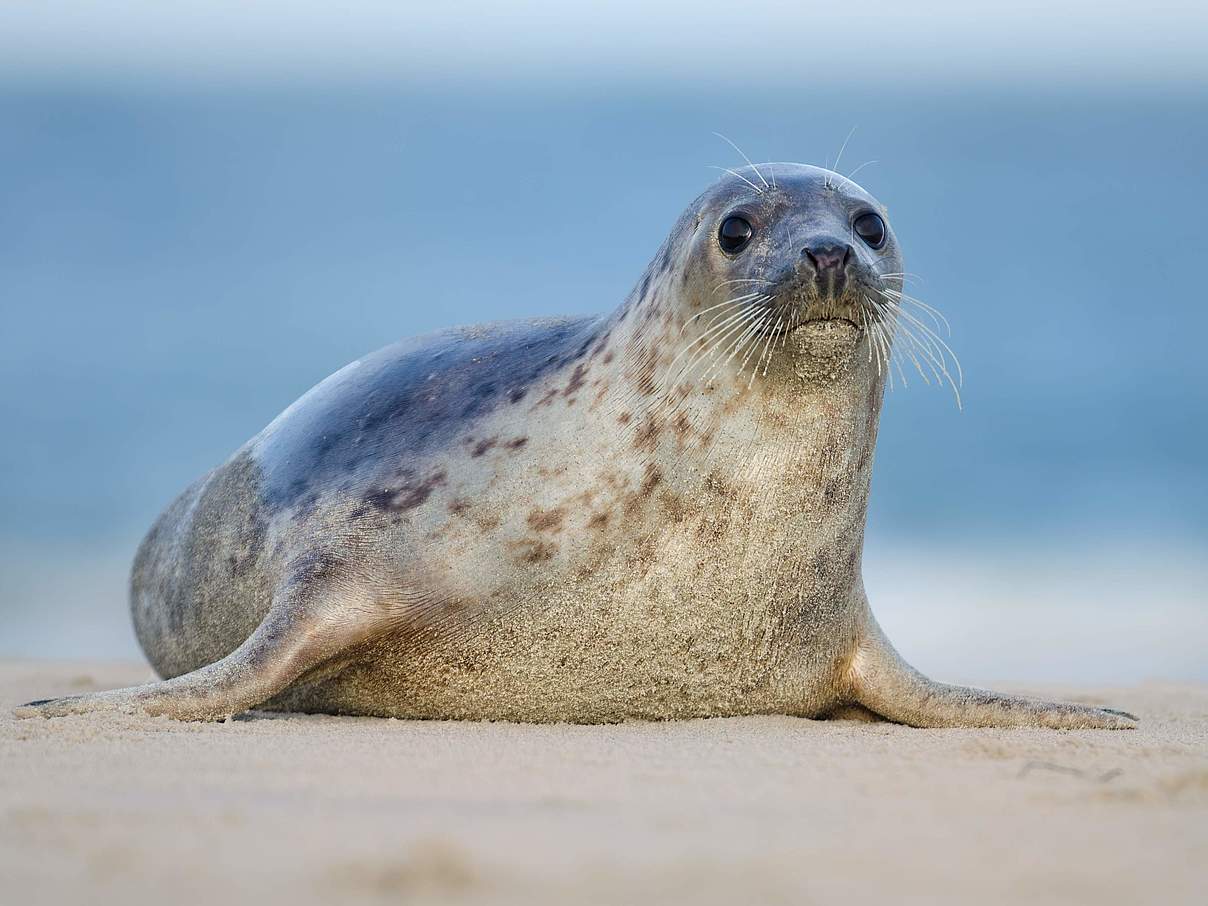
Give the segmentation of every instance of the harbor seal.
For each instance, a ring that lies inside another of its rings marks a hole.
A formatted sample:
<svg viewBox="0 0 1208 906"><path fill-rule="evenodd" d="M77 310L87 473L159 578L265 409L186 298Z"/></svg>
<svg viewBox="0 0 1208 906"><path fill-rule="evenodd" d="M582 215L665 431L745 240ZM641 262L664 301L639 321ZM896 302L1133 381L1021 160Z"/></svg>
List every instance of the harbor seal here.
<svg viewBox="0 0 1208 906"><path fill-rule="evenodd" d="M686 209L622 306L605 316L520 321L448 330L388 347L344 368L305 394L222 465L188 488L155 523L136 554L130 596L136 635L163 682L35 703L18 710L24 716L120 710L185 719L219 719L251 708L396 717L598 722L772 713L819 718L856 709L911 726L1132 727L1132 716L1102 708L1037 701L930 681L901 660L872 617L860 573L875 438L894 344L912 333L902 290L902 257L884 207L852 181L827 170L790 163L730 170ZM948 373L939 347L917 342L902 348L917 361Z"/></svg>

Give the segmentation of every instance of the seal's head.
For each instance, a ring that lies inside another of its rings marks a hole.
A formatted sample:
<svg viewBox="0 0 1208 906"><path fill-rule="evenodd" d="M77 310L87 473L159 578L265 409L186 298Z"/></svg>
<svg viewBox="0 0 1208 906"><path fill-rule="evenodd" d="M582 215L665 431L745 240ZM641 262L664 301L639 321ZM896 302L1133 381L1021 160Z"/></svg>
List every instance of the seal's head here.
<svg viewBox="0 0 1208 906"><path fill-rule="evenodd" d="M679 237L686 244L680 301L686 307L684 340L702 352L715 347L717 354L751 369L765 369L778 350L786 351L796 373L832 373L840 360L849 360L860 343L870 343L877 356L888 355L886 331L882 329L893 303L885 293L901 291L902 257L884 206L851 180L827 169L779 162L733 170L696 201L685 217Z"/></svg>

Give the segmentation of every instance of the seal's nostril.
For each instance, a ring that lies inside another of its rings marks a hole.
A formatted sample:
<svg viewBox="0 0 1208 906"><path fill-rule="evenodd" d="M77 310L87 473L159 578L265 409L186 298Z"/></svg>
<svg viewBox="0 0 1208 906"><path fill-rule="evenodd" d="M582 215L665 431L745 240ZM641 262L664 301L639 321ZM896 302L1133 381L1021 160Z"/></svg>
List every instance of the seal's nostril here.
<svg viewBox="0 0 1208 906"><path fill-rule="evenodd" d="M849 262L852 249L850 244L826 243L820 243L811 247L804 248L803 253L813 265L819 276L825 273L841 271Z"/></svg>

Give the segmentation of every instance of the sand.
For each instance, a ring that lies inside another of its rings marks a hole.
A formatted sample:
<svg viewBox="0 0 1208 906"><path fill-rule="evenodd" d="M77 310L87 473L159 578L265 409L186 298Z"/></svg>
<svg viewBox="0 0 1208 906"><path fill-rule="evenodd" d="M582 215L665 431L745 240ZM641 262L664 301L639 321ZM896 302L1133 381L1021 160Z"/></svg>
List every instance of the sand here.
<svg viewBox="0 0 1208 906"><path fill-rule="evenodd" d="M178 724L162 719L80 717L15 721L8 708L27 699L141 681L148 671L137 665L6 661L0 665L0 894L5 903L572 903L1208 903L1208 686L1149 684L1117 689L1017 689L1128 708L1144 720L1138 732L914 730L897 726L768 717L591 727L429 722L256 714L221 724Z"/></svg>

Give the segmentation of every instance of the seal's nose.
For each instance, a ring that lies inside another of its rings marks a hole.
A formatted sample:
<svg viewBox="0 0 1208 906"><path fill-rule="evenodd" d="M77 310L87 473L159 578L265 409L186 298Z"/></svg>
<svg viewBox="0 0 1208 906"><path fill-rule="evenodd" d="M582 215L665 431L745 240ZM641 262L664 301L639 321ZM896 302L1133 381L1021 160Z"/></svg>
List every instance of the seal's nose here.
<svg viewBox="0 0 1208 906"><path fill-rule="evenodd" d="M846 282L846 269L852 253L852 245L826 241L820 241L804 248L801 252L813 266L818 287L826 295L837 296L843 292Z"/></svg>

